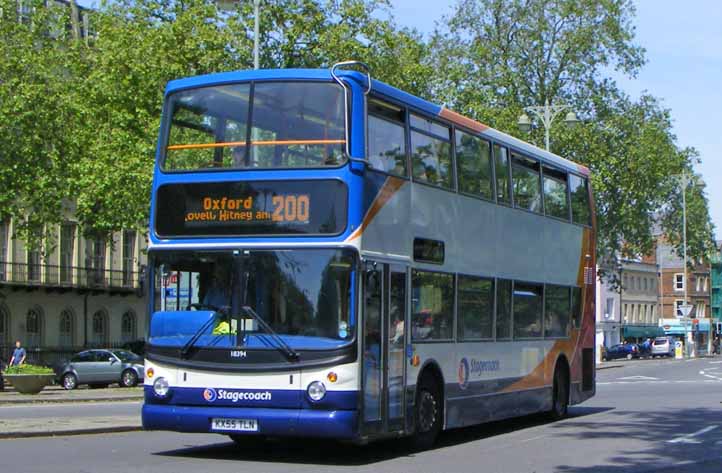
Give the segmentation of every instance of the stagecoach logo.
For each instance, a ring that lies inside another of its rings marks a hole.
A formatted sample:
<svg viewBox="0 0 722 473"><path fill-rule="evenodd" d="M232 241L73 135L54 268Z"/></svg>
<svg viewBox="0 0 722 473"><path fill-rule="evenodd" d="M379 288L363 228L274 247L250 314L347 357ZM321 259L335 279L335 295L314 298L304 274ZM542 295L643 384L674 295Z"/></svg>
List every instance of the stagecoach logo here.
<svg viewBox="0 0 722 473"><path fill-rule="evenodd" d="M203 395L204 399L208 402L214 402L217 398L217 394L214 388L206 388L203 393Z"/></svg>
<svg viewBox="0 0 722 473"><path fill-rule="evenodd" d="M459 386L462 390L467 388L468 384L469 374L469 366L468 362L466 358L461 358L458 368L458 380Z"/></svg>

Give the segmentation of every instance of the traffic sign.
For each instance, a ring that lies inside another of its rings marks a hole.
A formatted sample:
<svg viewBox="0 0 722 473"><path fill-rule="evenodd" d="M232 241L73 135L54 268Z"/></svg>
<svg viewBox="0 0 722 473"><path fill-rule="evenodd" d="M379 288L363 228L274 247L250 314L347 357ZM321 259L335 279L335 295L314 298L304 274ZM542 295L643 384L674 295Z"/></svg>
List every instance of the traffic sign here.
<svg viewBox="0 0 722 473"><path fill-rule="evenodd" d="M678 317L688 317L692 310L693 306L689 304L683 304L678 306Z"/></svg>

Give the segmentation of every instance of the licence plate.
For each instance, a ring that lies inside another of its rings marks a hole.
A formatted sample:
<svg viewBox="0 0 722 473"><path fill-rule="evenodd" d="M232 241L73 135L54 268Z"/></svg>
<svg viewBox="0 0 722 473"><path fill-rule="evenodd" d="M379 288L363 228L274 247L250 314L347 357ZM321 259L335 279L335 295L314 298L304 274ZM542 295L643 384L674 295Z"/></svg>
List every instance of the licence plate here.
<svg viewBox="0 0 722 473"><path fill-rule="evenodd" d="M254 432L258 431L258 424L256 419L242 419L220 418L212 418L212 423L211 430L216 431L239 431Z"/></svg>

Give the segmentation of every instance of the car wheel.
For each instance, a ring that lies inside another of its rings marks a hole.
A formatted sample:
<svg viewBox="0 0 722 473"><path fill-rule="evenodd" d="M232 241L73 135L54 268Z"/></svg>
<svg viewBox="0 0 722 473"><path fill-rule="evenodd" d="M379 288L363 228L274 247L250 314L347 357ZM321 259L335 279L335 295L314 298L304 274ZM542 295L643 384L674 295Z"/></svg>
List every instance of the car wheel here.
<svg viewBox="0 0 722 473"><path fill-rule="evenodd" d="M77 377L72 373L66 373L62 378L62 385L64 389L68 390L72 390L76 388L77 386Z"/></svg>
<svg viewBox="0 0 722 473"><path fill-rule="evenodd" d="M563 364L558 364L554 374L553 391L552 408L548 413L550 418L555 421L565 418L568 412L569 398L569 384L567 374Z"/></svg>
<svg viewBox="0 0 722 473"><path fill-rule="evenodd" d="M121 387L135 387L138 383L138 375L133 369L128 369L122 372L120 383L119 383Z"/></svg>
<svg viewBox="0 0 722 473"><path fill-rule="evenodd" d="M442 428L443 410L442 396L438 384L433 376L427 374L422 377L417 390L414 410L415 420L415 433L412 439L412 445L415 450L425 450L431 448Z"/></svg>
<svg viewBox="0 0 722 473"><path fill-rule="evenodd" d="M631 360L633 357L634 356L630 353L626 355L626 359L629 360Z"/></svg>

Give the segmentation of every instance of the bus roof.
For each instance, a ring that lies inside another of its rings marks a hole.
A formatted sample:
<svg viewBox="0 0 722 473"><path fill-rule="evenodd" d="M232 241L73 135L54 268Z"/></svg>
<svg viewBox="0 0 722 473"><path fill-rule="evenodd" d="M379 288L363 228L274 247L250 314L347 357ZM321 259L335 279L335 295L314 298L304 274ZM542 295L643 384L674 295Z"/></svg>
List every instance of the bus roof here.
<svg viewBox="0 0 722 473"><path fill-rule="evenodd" d="M372 80L371 91L396 101L401 102L417 110L455 124L478 134L502 143L540 159L545 162L567 170L589 176L589 170L584 166L547 151L531 144L438 105L408 93L378 80ZM259 80L333 80L329 69L263 69L261 70L246 70L209 74L173 80L168 83L166 89L166 95L176 91L184 89L244 81ZM338 75L352 79L365 86L366 80L364 75L355 71L339 70Z"/></svg>

